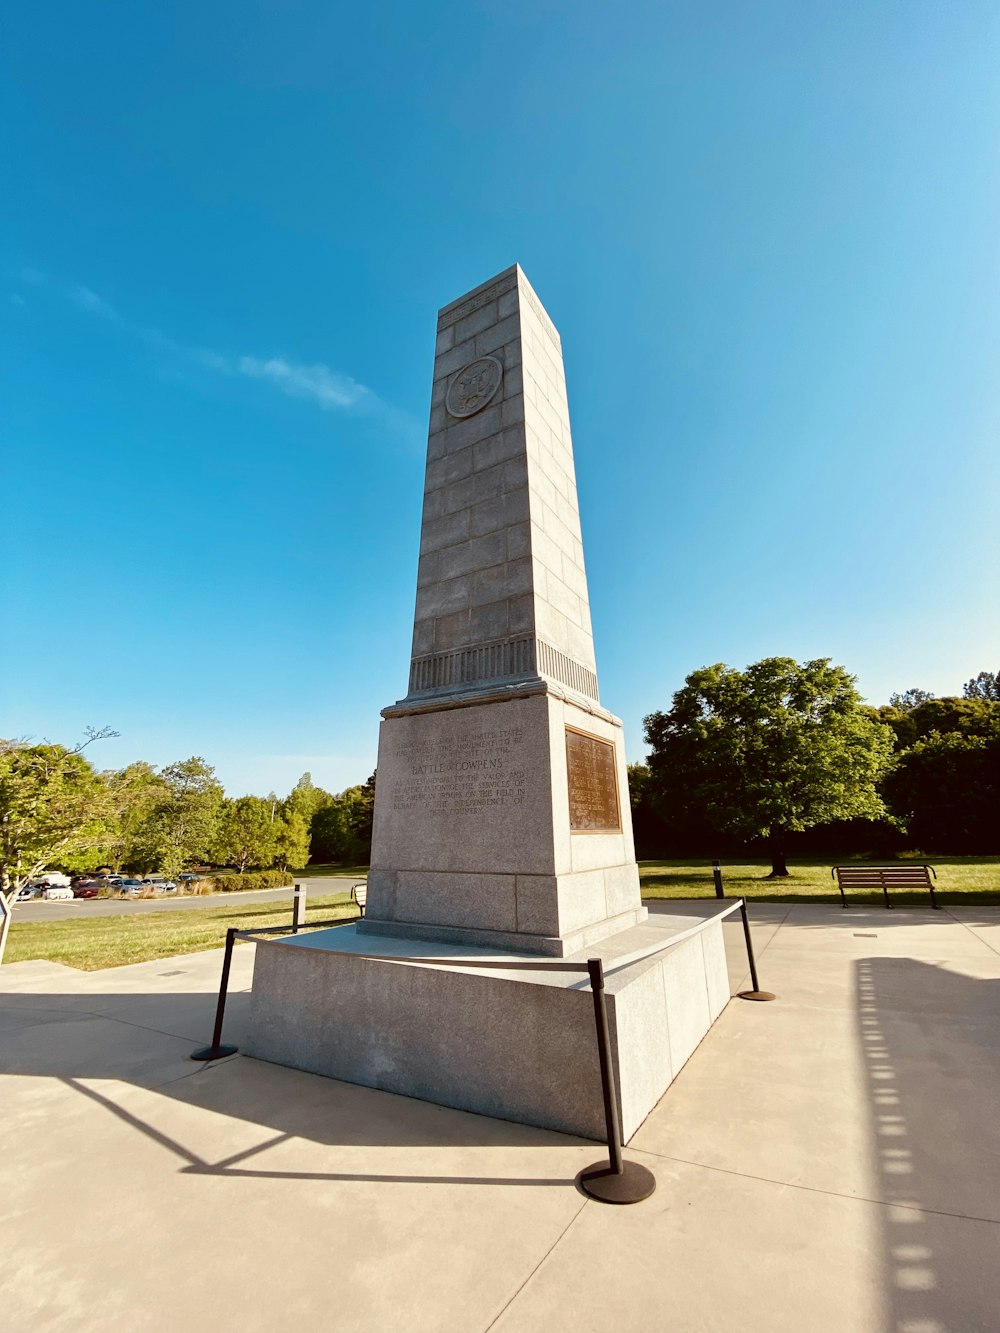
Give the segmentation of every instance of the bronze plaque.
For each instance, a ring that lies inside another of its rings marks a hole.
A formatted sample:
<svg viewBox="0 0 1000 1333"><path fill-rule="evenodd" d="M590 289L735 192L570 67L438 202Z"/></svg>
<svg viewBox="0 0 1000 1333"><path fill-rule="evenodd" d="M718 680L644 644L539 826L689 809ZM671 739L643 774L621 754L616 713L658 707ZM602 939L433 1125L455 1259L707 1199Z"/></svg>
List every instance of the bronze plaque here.
<svg viewBox="0 0 1000 1333"><path fill-rule="evenodd" d="M614 746L610 743L580 731L566 727L566 743L570 832L618 833L622 828Z"/></svg>

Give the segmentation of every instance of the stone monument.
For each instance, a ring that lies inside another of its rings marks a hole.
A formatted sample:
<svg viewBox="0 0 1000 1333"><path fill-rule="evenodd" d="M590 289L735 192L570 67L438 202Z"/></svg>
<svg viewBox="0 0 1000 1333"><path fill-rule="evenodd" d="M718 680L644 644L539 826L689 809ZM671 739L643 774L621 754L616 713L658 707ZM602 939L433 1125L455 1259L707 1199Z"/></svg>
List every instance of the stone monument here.
<svg viewBox="0 0 1000 1333"><path fill-rule="evenodd" d="M438 321L409 689L405 697L383 710L366 919L353 924L258 945L246 1054L435 1102L598 1138L605 1126L590 987L578 972L523 968L541 957L603 960L620 1121L626 1138L637 1128L730 998L720 921L699 925L689 912L645 917L635 865L621 724L599 701L560 337L518 265L440 310Z"/></svg>
<svg viewBox="0 0 1000 1333"><path fill-rule="evenodd" d="M621 723L598 702L598 688L560 338L520 268L516 266L441 310L438 320L409 694L383 712L365 931L565 955L644 919L634 854Z"/></svg>

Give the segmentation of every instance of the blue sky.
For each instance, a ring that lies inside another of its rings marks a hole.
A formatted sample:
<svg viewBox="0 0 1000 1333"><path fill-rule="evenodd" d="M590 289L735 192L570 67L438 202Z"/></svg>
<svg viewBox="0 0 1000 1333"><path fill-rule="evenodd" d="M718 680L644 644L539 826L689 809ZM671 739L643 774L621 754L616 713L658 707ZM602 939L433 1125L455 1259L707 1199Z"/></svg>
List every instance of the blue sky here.
<svg viewBox="0 0 1000 1333"><path fill-rule="evenodd" d="M630 759L642 757L641 716L664 707L692 668L779 654L844 662L872 703L915 684L943 695L999 661L1000 13L994 3L498 4L108 3L47 3L8 12L3 48L0 313L4 508L0 733L74 741L87 724L111 724L122 734L93 752L100 766L205 755L232 794L288 790L303 770L334 791L365 778L375 764L379 709L406 692L436 308L519 260L563 334L602 699L624 718Z"/></svg>

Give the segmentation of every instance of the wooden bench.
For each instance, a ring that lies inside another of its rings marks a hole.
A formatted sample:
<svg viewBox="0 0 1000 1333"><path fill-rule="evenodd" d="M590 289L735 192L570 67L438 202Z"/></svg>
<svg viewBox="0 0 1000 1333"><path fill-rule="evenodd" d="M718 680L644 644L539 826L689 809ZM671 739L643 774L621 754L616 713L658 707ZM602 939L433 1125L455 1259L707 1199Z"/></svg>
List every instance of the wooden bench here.
<svg viewBox="0 0 1000 1333"><path fill-rule="evenodd" d="M354 885L351 892L351 896L359 908L359 917L364 917L367 898L367 880Z"/></svg>
<svg viewBox="0 0 1000 1333"><path fill-rule="evenodd" d="M844 910L849 906L844 890L861 890L882 889L886 908L892 907L889 897L889 889L929 889L932 908L939 910L931 877L937 878L933 866L902 863L894 866L863 866L853 865L832 867L831 876L836 876Z"/></svg>

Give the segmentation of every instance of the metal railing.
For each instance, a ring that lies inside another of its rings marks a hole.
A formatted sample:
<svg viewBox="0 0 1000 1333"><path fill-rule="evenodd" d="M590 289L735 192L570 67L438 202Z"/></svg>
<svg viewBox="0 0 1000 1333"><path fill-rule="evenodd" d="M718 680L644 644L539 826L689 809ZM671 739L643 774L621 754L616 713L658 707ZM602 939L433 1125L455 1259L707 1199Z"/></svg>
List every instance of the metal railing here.
<svg viewBox="0 0 1000 1333"><path fill-rule="evenodd" d="M639 1202L655 1190L655 1179L651 1171L638 1163L624 1159L605 991L605 977L665 952L734 913L740 911L753 990L738 992L738 997L750 1000L774 1000L774 994L760 989L745 900L741 897L663 944L612 960L606 974L601 957L581 961L533 959L445 957L350 952L352 958L388 963L482 969L496 971L532 971L573 972L587 976L592 990L609 1162L596 1164L580 1172L576 1181L585 1193L604 1202L623 1204ZM232 957L236 939L263 943L266 936L290 934L288 925L243 930L228 928L212 1043L191 1053L193 1060L211 1061L238 1053L238 1046L222 1043L222 1036ZM355 918L307 923L309 930L355 924Z"/></svg>

